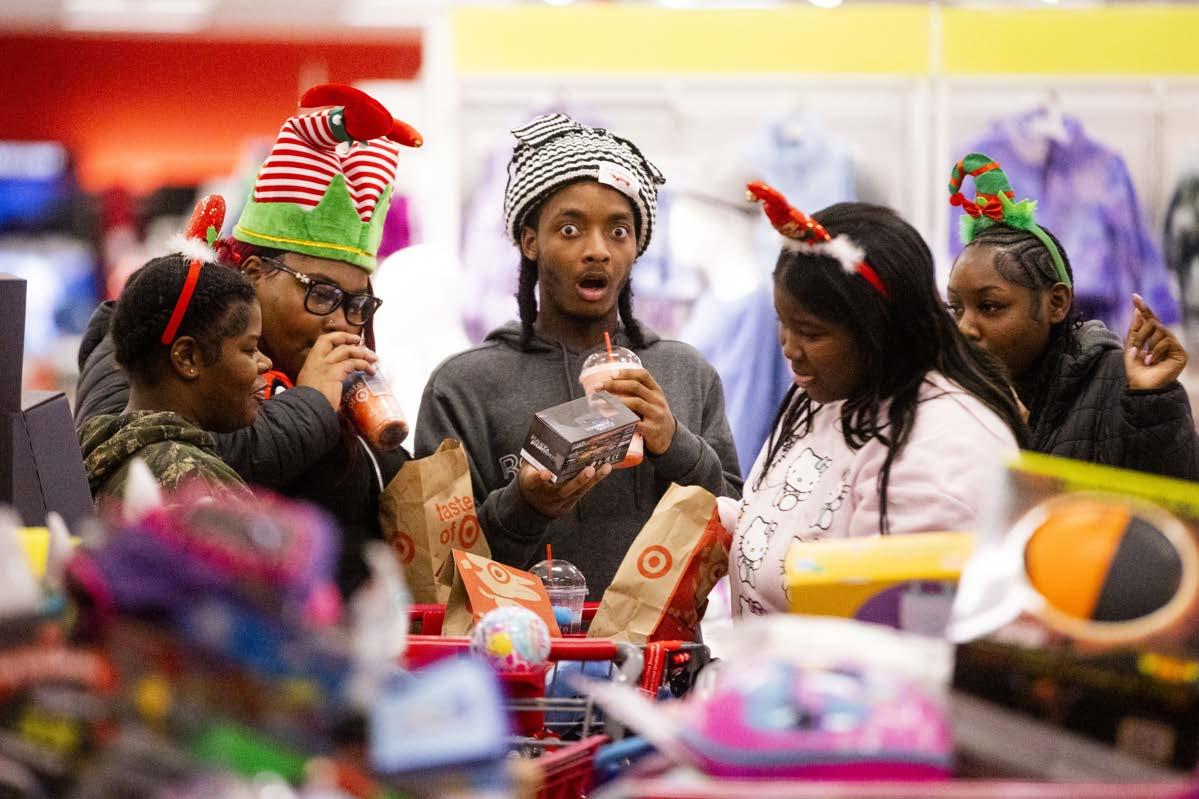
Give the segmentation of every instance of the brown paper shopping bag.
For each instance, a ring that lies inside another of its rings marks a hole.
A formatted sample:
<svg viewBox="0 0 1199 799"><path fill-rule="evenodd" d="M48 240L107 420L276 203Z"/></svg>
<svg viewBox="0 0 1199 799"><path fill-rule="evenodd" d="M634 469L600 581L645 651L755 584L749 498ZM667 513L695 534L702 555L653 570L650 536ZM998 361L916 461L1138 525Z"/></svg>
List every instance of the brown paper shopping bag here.
<svg viewBox="0 0 1199 799"><path fill-rule="evenodd" d="M555 620L549 597L540 579L531 574L475 554L454 549L451 558L447 560L438 576L439 583L448 587L447 608L442 630L443 635L465 635L482 616L497 607L522 606L532 611L545 621L551 636L558 637L560 632Z"/></svg>
<svg viewBox="0 0 1199 799"><path fill-rule="evenodd" d="M450 586L439 586L437 575L455 548L489 557L490 551L476 516L469 469L464 450L458 441L446 439L433 455L406 463L385 490L380 500L380 520L385 535L403 566L414 602L446 604Z"/></svg>
<svg viewBox="0 0 1199 799"><path fill-rule="evenodd" d="M727 573L731 536L721 525L715 497L701 487L671 485L627 553L612 583L605 593L588 632L588 636L612 638L638 644L659 640L695 640L698 634L700 611L717 581Z"/></svg>

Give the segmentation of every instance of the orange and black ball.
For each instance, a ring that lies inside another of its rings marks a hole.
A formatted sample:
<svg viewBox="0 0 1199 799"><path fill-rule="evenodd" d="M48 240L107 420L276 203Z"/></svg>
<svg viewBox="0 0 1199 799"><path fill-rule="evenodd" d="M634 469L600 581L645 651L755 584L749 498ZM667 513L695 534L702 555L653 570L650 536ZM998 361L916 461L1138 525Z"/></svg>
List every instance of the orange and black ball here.
<svg viewBox="0 0 1199 799"><path fill-rule="evenodd" d="M1103 622L1123 622L1141 618L1167 605L1179 590L1183 575L1183 560L1173 541L1162 531L1160 514L1148 513L1123 499L1078 495L1047 504L1047 515L1032 533L1025 549L1025 563L1031 586L1055 609L1075 619Z"/></svg>

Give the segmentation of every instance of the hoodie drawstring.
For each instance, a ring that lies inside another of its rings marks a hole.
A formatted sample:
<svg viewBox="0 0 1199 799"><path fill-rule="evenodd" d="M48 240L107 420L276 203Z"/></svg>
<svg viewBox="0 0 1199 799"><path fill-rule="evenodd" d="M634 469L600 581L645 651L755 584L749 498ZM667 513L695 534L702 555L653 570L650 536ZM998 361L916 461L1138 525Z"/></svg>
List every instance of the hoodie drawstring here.
<svg viewBox="0 0 1199 799"><path fill-rule="evenodd" d="M566 383L567 394L572 400L577 398L575 393L576 385L581 388L571 370L569 352L565 345L559 341L559 345L561 353L564 378ZM575 513L577 521L582 523L583 519L583 515L582 510L584 497L575 505Z"/></svg>

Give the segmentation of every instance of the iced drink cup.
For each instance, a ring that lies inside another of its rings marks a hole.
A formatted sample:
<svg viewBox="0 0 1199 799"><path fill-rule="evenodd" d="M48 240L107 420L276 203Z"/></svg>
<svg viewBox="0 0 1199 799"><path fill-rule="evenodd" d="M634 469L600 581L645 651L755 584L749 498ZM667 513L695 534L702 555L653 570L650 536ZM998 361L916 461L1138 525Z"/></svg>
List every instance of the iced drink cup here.
<svg viewBox="0 0 1199 799"><path fill-rule="evenodd" d="M620 347L612 347L610 351L604 348L589 356L585 361L579 380L586 394L590 395L602 389L605 383L615 377L619 372L644 368L638 356L630 350ZM643 438L639 433L635 433L630 443L626 456L620 463L615 465L614 469L623 469L637 466L643 461Z"/></svg>
<svg viewBox="0 0 1199 799"><path fill-rule="evenodd" d="M549 597L556 621L562 634L574 634L582 632L582 614L587 593L586 578L573 564L561 559L548 559L537 564L530 569L530 573L540 578Z"/></svg>
<svg viewBox="0 0 1199 799"><path fill-rule="evenodd" d="M343 390L343 408L357 430L377 450L385 452L399 448L408 435L409 427L404 412L386 380L378 373L371 375L364 372L355 372L346 380Z"/></svg>

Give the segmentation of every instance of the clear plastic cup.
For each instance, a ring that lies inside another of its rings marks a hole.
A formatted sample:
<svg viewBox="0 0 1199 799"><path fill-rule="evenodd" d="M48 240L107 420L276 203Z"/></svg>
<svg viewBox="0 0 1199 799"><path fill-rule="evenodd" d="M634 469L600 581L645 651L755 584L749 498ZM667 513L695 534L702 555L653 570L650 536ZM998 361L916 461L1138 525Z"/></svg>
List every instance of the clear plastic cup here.
<svg viewBox="0 0 1199 799"><path fill-rule="evenodd" d="M408 435L409 427L405 414L386 380L377 372L373 375L362 372L353 372L343 385L343 408L356 428L374 448L385 452L399 448Z"/></svg>
<svg viewBox="0 0 1199 799"><path fill-rule="evenodd" d="M644 368L638 356L629 349L621 347L612 347L611 352L605 346L590 355L585 361L579 379L587 396L602 389L603 385L616 374L622 371ZM634 467L640 464L644 457L644 448L643 437L639 434L634 434L625 457L620 463L615 465L614 469L622 469Z"/></svg>
<svg viewBox="0 0 1199 799"><path fill-rule="evenodd" d="M551 560L544 560L531 568L530 573L540 578L547 592L561 633L565 634L582 633L582 612L587 593L586 578L573 564L565 560L555 558Z"/></svg>

